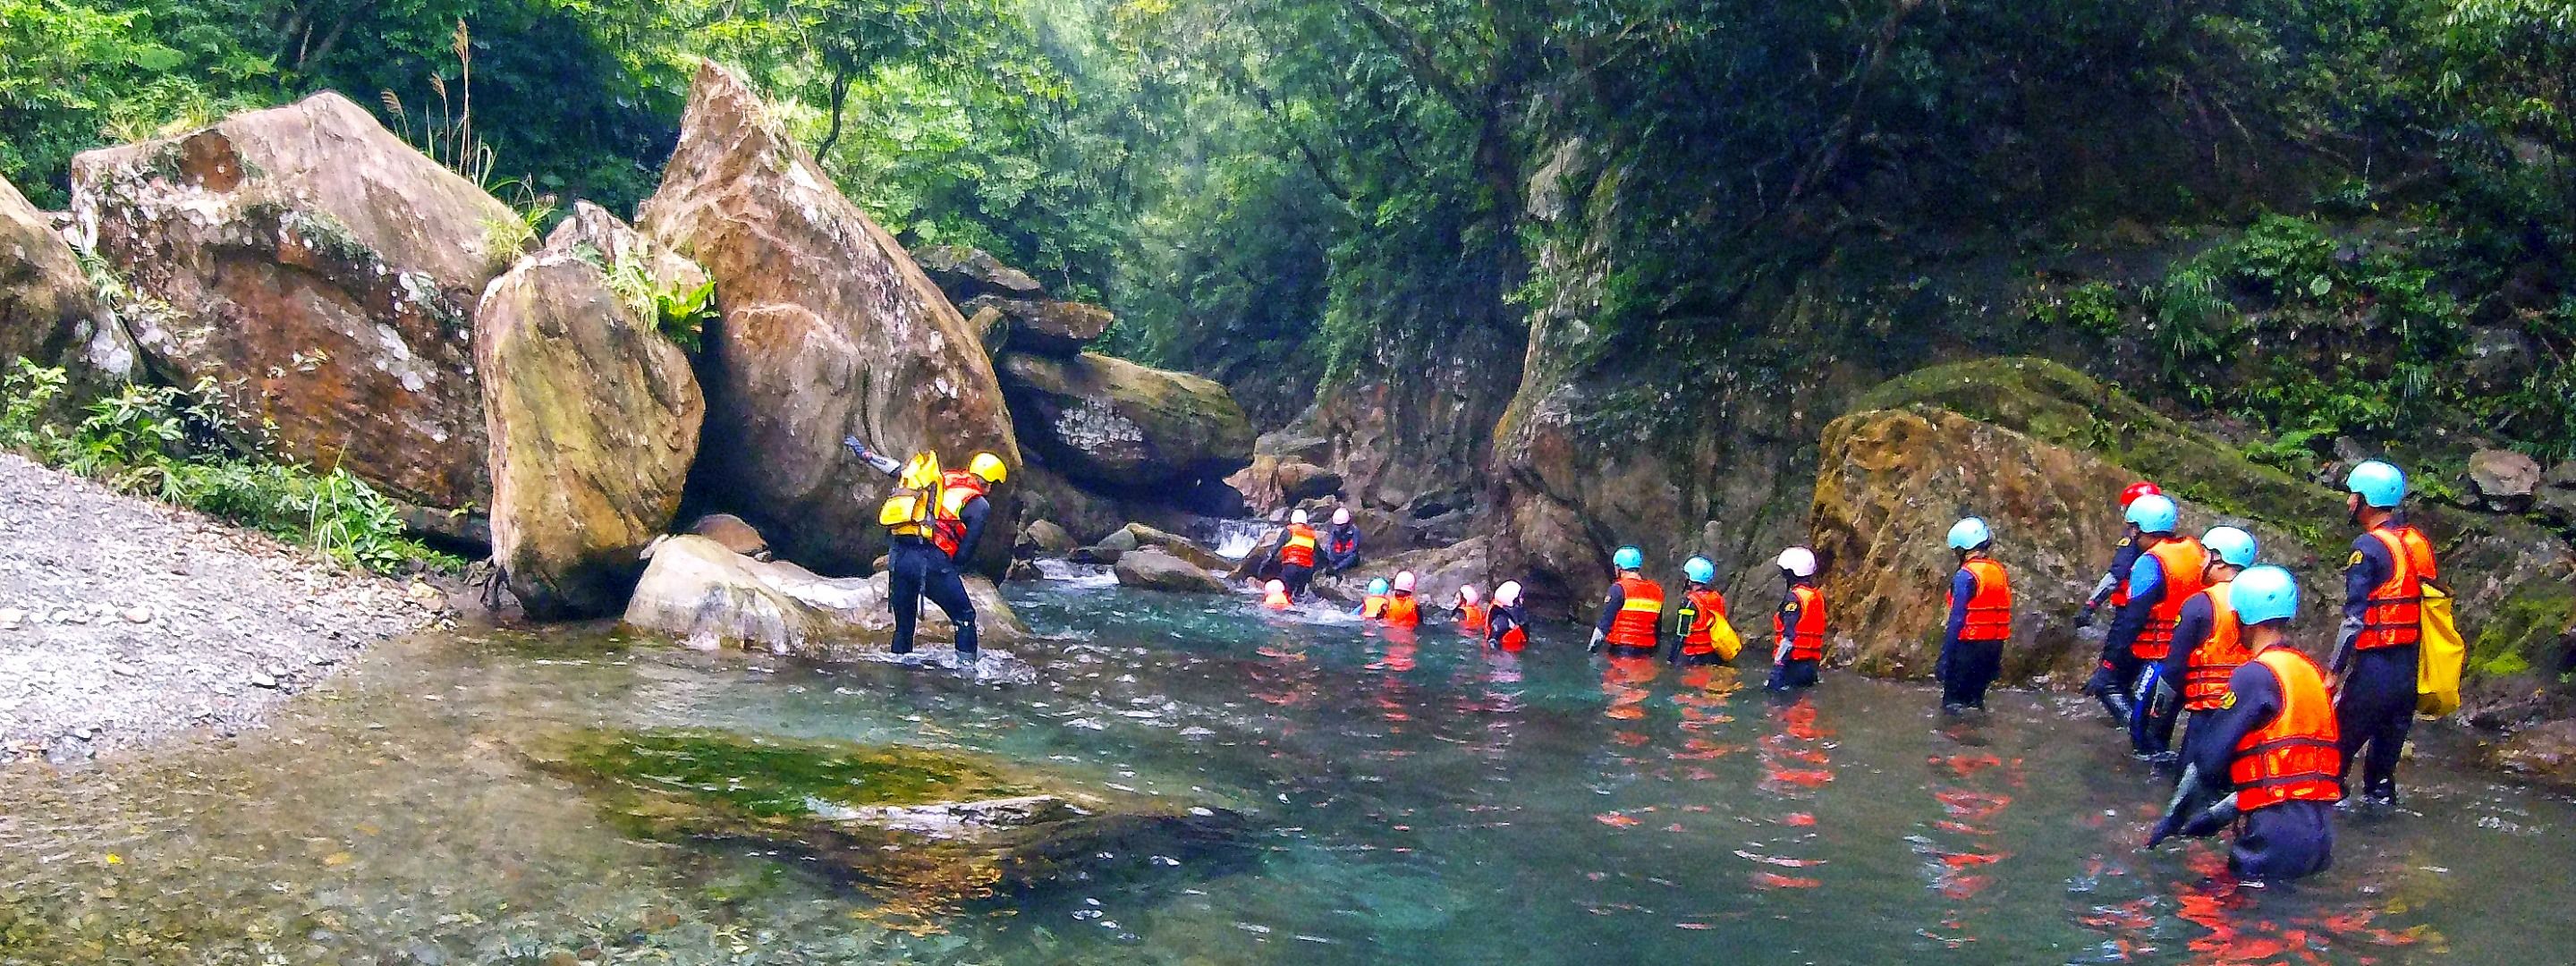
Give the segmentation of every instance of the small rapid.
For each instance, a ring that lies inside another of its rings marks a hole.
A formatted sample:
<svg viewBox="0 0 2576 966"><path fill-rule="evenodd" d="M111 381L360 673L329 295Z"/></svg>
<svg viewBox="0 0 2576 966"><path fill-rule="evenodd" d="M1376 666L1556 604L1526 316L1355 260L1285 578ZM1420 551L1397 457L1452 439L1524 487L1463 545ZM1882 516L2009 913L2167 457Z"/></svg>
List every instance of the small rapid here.
<svg viewBox="0 0 2576 966"><path fill-rule="evenodd" d="M26 769L0 775L0 962L301 963L1011 963L1750 962L2557 962L2576 941L2558 881L2576 853L2576 806L2451 764L2472 753L2464 735L2423 728L2405 812L2345 819L2334 870L2294 890L2247 895L2225 887L2223 842L2137 851L2165 792L2076 698L2005 692L1987 716L1944 720L1929 690L1830 672L1815 693L1780 701L1745 686L1752 673L1588 658L1578 628L1545 628L1520 658L1490 653L1445 626L1393 632L1323 607L1272 614L1247 597L1138 593L1073 573L1007 591L1022 618L1047 637L985 661L1008 675L957 675L938 659L817 665L737 652L707 654L606 628L455 632L380 648L352 673L287 705L271 730L163 749L70 772ZM1167 854L1055 887L928 911L838 880L806 854L735 840L649 840L575 786L527 764L531 737L567 728L678 728L966 750L1047 769L1085 787L1248 816L1250 862L1218 867Z"/></svg>

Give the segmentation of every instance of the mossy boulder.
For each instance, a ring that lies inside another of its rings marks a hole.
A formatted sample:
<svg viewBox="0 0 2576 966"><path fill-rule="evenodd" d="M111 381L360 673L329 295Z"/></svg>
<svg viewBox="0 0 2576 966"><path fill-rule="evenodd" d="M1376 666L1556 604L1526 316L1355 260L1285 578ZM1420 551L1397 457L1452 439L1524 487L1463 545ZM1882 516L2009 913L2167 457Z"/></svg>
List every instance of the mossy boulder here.
<svg viewBox="0 0 2576 966"><path fill-rule="evenodd" d="M1143 494L1168 492L1201 479L1223 477L1251 462L1254 436L1249 420L1222 385L1196 375L1158 370L1091 352L1068 359L1016 353L1005 354L998 372L1021 435L1049 467L1075 481L1104 491Z"/></svg>
<svg viewBox="0 0 2576 966"><path fill-rule="evenodd" d="M93 397L140 374L138 351L106 306L99 302L70 245L55 231L47 214L35 208L6 179L0 179L0 376L5 376L18 359L66 369L71 397L59 401L62 415L70 418Z"/></svg>
<svg viewBox="0 0 2576 966"><path fill-rule="evenodd" d="M1172 877L1171 868L1221 869L1246 857L1244 817L1230 810L1179 805L1139 795L1081 790L1073 781L972 752L897 745L869 745L706 730L592 730L543 735L521 748L530 763L582 786L620 828L639 837L690 843L753 843L810 857L849 885L884 902L883 914L925 922L985 898L1111 875Z"/></svg>

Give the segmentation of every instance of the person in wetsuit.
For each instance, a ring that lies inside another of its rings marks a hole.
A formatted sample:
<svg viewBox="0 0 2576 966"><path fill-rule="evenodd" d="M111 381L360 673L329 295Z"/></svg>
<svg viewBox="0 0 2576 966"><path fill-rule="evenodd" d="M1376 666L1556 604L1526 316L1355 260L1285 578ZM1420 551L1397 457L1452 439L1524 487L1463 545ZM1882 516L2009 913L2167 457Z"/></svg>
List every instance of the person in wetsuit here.
<svg viewBox="0 0 2576 966"><path fill-rule="evenodd" d="M2161 681L2180 682L2179 693L2163 690L2162 695L2178 697L2186 719L2182 756L2187 761L2227 693L2226 686L2235 669L2251 659L2232 600L2232 580L2255 562L2257 548L2254 536L2239 527L2221 526L2210 529L2201 539L2209 553L2204 590L2183 605L2178 618L2171 647L2161 670Z"/></svg>
<svg viewBox="0 0 2576 966"><path fill-rule="evenodd" d="M2406 493L2406 479L2397 467L2377 460L2363 462L2350 473L2346 484L2350 517L2366 531L2353 541L2345 576L2346 602L2330 668L2340 685L2337 703L2342 744L2342 774L2347 780L2356 757L2361 763L2360 801L2385 808L2397 801L2395 772L2417 708L2423 586L2439 577L2431 541L2406 521L2399 508Z"/></svg>
<svg viewBox="0 0 2576 966"><path fill-rule="evenodd" d="M896 626L891 651L899 655L912 652L920 603L925 596L949 618L954 626L956 659L960 668L971 667L978 656L976 612L962 580L963 563L971 558L992 513L986 492L1006 479L1006 465L995 453L976 453L966 470L938 470L935 457L925 452L904 463L874 452L856 437L845 437L844 444L863 462L899 480L902 489L881 506L880 521L893 536L888 561L889 603Z"/></svg>
<svg viewBox="0 0 2576 966"><path fill-rule="evenodd" d="M2228 861L2231 870L2255 887L2325 872L2332 866L2334 803L2342 798L2340 732L2323 671L2314 661L2287 644L2285 627L2298 608L2298 592L2291 574L2276 566L2257 566L2236 577L2229 593L2253 657L2230 674L2226 693L2208 719L2205 740L2195 741L2171 810L2147 840L2150 848L2172 835L2207 836L2234 824L2239 830Z"/></svg>
<svg viewBox="0 0 2576 966"><path fill-rule="evenodd" d="M1774 668L1766 685L1767 691L1782 692L1816 685L1825 645L1826 607L1822 591L1814 584L1819 562L1812 550L1802 546L1785 549L1776 561L1786 582L1786 594L1775 616Z"/></svg>
<svg viewBox="0 0 2576 966"><path fill-rule="evenodd" d="M1606 649L1613 658L1651 658L1657 648L1665 594L1659 584L1642 576L1642 552L1634 546L1623 546L1614 553L1613 562L1616 574L1598 618L1589 648L1590 652L1599 653Z"/></svg>
<svg viewBox="0 0 2576 966"><path fill-rule="evenodd" d="M1947 536L1947 545L1959 555L1959 568L1953 575L1948 594L1948 617L1935 673L1943 686L1942 710L1955 714L1970 708L1983 709L1987 690L1999 675L2003 650L2011 632L2013 602L2006 572L1991 554L1993 539L1988 525L1981 518L1969 517L1957 522Z"/></svg>

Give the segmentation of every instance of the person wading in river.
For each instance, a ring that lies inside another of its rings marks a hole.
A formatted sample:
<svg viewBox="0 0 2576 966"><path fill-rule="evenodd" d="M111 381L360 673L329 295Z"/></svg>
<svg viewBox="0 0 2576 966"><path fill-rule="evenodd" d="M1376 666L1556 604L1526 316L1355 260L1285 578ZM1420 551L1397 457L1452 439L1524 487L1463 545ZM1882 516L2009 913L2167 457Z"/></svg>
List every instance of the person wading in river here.
<svg viewBox="0 0 2576 966"><path fill-rule="evenodd" d="M1292 512L1289 525L1285 529L1274 556L1279 571L1278 578L1286 587L1292 598L1304 598L1316 569L1319 538L1310 525L1307 511L1300 509Z"/></svg>
<svg viewBox="0 0 2576 966"><path fill-rule="evenodd" d="M1597 621L1589 647L1590 652L1599 653L1606 648L1612 658L1651 658L1657 649L1664 599L1663 588L1657 583L1642 577L1643 553L1634 546L1623 546L1614 553L1615 576Z"/></svg>
<svg viewBox="0 0 2576 966"><path fill-rule="evenodd" d="M2253 535L2239 528L2223 526L2210 529L2201 540L2210 553L2204 590L2184 604L2177 620L2172 646L2164 662L2162 680L2182 682L2180 698L2186 718L2182 757L2189 761L2211 715L2219 708L2234 670L2252 657L2243 642L2242 628L2232 602L2232 580L2255 562L2257 547Z"/></svg>
<svg viewBox="0 0 2576 966"><path fill-rule="evenodd" d="M2395 772L2416 711L2424 587L2439 577L2431 541L2405 521L2398 509L2406 494L2406 479L2396 466L2373 459L2352 469L2346 484L2350 517L2366 531L2354 541L2346 572L2346 603L2331 666L2339 688L2336 707L2342 732L2341 772L2347 780L2356 756L2362 760L2361 802L2375 806L2394 806L2397 796Z"/></svg>
<svg viewBox="0 0 2576 966"><path fill-rule="evenodd" d="M2342 798L2339 728L2321 668L2286 642L2286 626L2298 608L2298 592L2291 574L2277 566L2257 566L2236 577L2229 593L2253 657L2230 675L2226 692L2209 720L2206 739L2196 743L2167 816L2147 839L2150 849L2173 835L2209 836L2233 824L2240 828L2228 865L2249 887L2278 883L2326 871L2332 865L2334 803Z"/></svg>
<svg viewBox="0 0 2576 966"><path fill-rule="evenodd" d="M2074 626L2080 629L2093 625L2099 608L2107 602L2117 611L2127 605L2129 595L2128 581L2142 549L2141 534L2136 525L2126 521L2125 515L2140 497L2162 494L2160 488L2152 482L2140 481L2129 485L2120 493L2119 504L2124 517L2122 536L2116 545L2108 568L2074 619ZM2126 722L2132 716L2125 688L2107 686L2115 678L2124 684L2128 679L2115 664L2115 657L2107 649L2102 664L2084 690L2098 698L2117 724Z"/></svg>
<svg viewBox="0 0 2576 966"><path fill-rule="evenodd" d="M1983 709L1987 690L1999 674L2002 651L2011 631L2012 599L2004 567L1991 556L1992 535L1984 520L1971 516L1957 522L1947 535L1947 543L1959 556L1959 567L1951 581L1942 649L1936 665L1936 676L1943 684L1942 710L1955 714L1970 708Z"/></svg>
<svg viewBox="0 0 2576 966"><path fill-rule="evenodd" d="M2106 640L2102 671L2090 684L2129 695L2128 727L2134 755L2163 764L2174 760L2169 748L2174 702L2161 692L2177 691L2177 683L2163 678L2161 662L2167 657L2182 606L2202 589L2208 553L2195 539L2177 535L2180 507L2166 495L2144 495L2131 504L2126 517L2140 531L2145 548L2129 575L2129 602L2121 609Z"/></svg>
<svg viewBox="0 0 2576 966"><path fill-rule="evenodd" d="M928 597L954 624L957 667L971 669L978 655L976 613L962 580L962 563L972 557L991 512L986 492L1006 478L1006 464L990 452L975 453L966 470L940 471L934 454L923 452L903 462L873 451L855 437L845 437L844 444L865 463L897 479L900 489L881 504L880 521L893 536L889 557L889 601L895 624L892 652L901 656L912 651L921 598Z"/></svg>
<svg viewBox="0 0 2576 966"><path fill-rule="evenodd" d="M1813 686L1818 683L1818 672L1824 653L1826 606L1822 591L1814 585L1819 563L1811 549L1804 547L1790 547L1776 559L1786 585L1786 593L1774 619L1774 667L1765 689L1778 692Z"/></svg>
<svg viewBox="0 0 2576 966"><path fill-rule="evenodd" d="M1527 616L1523 606L1521 586L1515 581L1505 581L1495 589L1492 607L1488 610L1485 640L1488 646L1503 651L1517 653L1525 648Z"/></svg>
<svg viewBox="0 0 2576 966"><path fill-rule="evenodd" d="M1685 562L1683 569L1687 584L1675 616L1676 641L1669 656L1670 663L1696 666L1719 665L1733 661L1742 644L1725 617L1726 604L1723 595L1714 588L1715 568L1713 562L1704 557L1694 556Z"/></svg>

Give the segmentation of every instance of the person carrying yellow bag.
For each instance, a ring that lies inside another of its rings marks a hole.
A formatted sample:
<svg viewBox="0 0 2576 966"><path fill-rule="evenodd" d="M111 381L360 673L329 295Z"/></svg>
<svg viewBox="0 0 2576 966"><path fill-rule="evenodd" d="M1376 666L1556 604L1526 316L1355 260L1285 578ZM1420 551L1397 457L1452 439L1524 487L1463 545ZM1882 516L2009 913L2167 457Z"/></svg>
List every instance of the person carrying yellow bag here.
<svg viewBox="0 0 2576 966"><path fill-rule="evenodd" d="M1684 570L1688 585L1676 614L1676 641L1667 660L1674 664L1710 665L1730 663L1740 653L1742 641L1725 617L1725 599L1713 586L1715 574L1713 563L1704 557L1694 557L1685 563Z"/></svg>

